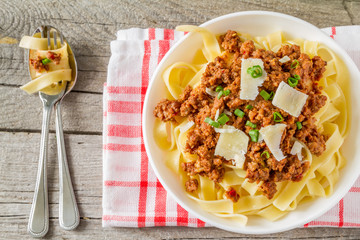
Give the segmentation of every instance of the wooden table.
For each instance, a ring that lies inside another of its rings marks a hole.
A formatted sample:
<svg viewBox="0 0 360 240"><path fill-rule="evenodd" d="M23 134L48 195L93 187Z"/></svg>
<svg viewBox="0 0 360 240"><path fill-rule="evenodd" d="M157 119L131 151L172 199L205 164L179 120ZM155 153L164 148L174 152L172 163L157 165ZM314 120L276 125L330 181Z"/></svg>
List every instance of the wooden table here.
<svg viewBox="0 0 360 240"><path fill-rule="evenodd" d="M43 24L49 24L55 26L65 34L77 57L79 69L79 78L73 92L66 97L63 103L63 118L68 158L77 199L79 203L81 222L76 231L65 231L59 228L58 219L58 171L54 133L54 123L51 124L50 145L48 160L48 172L50 211L50 229L46 238L63 239L112 239L117 238L160 239L177 238L182 239L245 238L254 236L237 234L214 228L196 229L179 227L133 228L123 228L105 229L101 228L102 202L102 85L106 81L107 67L110 55L109 45L117 30L132 27L152 27L173 28L180 24L199 24L215 17L237 11L254 10L265 10L282 12L301 18L320 27L343 25L360 24L360 1L265 0L247 1L233 1L229 0L215 1L188 0L184 1L119 1L107 0L55 1L33 0L24 1L18 0L0 0L0 225L0 239L30 239L26 231L33 194L38 159L42 113L42 107L38 96L28 96L18 88L29 80L24 52L17 44L11 44L15 39L19 40L22 36L31 34L35 28ZM294 230L272 235L256 236L261 239L282 238L311 239L316 238L360 238L360 229L317 228Z"/></svg>

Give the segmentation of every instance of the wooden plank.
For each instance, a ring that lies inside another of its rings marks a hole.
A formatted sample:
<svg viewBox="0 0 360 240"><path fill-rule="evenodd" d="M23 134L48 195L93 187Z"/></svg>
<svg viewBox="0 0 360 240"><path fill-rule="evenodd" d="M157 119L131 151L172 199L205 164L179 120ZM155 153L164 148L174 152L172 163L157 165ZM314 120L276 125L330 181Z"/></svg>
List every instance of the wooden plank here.
<svg viewBox="0 0 360 240"><path fill-rule="evenodd" d="M39 153L40 133L28 133L18 132L16 133L0 133L0 190L0 221L12 221L16 218L21 218L25 223L30 210L35 183ZM97 136L65 134L65 139L67 150L68 161L72 178L73 184L81 215L90 218L101 218L102 211L101 207L102 193L102 136ZM47 166L48 172L49 201L50 205L50 217L58 218L58 193L59 189L58 176L58 171L55 134L50 134Z"/></svg>
<svg viewBox="0 0 360 240"><path fill-rule="evenodd" d="M40 131L42 122L42 103L38 95L29 95L16 87L0 86L0 101L2 104L0 116L0 129L4 131L21 130ZM63 126L65 132L81 132L86 133L101 134L102 130L102 94L95 94L72 92L63 100L62 107ZM55 114L53 114L50 129L54 130L54 124Z"/></svg>
<svg viewBox="0 0 360 240"><path fill-rule="evenodd" d="M63 230L59 227L57 219L50 219L50 230L44 239L85 239L89 240L108 239L195 239L238 239L242 240L249 239L292 239L302 240L329 239L358 239L359 235L358 229L347 229L325 228L299 229L278 234L266 235L251 235L231 233L226 231L214 228L205 228L199 229L180 227L158 227L137 229L135 228L101 228L101 220L97 219L82 219L78 228L74 231L67 231ZM34 239L26 233L27 224L24 222L13 221L11 222L0 223L0 229L3 229L1 234L9 239Z"/></svg>
<svg viewBox="0 0 360 240"><path fill-rule="evenodd" d="M350 19L351 24L358 25L359 25L360 21L360 1L356 1L357 0L353 1L345 1L343 2L344 8L347 12Z"/></svg>

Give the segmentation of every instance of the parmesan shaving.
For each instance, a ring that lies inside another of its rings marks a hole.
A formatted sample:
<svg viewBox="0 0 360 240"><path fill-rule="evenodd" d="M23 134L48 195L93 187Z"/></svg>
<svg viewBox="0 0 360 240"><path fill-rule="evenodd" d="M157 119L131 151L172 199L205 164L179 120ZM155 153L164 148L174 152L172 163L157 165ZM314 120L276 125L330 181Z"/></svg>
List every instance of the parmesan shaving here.
<svg viewBox="0 0 360 240"><path fill-rule="evenodd" d="M231 112L226 109L225 108L223 112L227 115L232 116L232 112Z"/></svg>
<svg viewBox="0 0 360 240"><path fill-rule="evenodd" d="M308 95L297 90L289 86L289 85L282 81L277 89L272 102L273 105L281 109L295 117L299 116L305 104L308 97Z"/></svg>
<svg viewBox="0 0 360 240"><path fill-rule="evenodd" d="M232 160L236 167L243 168L243 164L245 160L245 156L244 156L247 151L248 146L249 138L244 132L232 126L225 125L221 130L227 130L230 132L222 132L219 137L215 150L215 154L223 157L228 160ZM221 129L216 129L219 130Z"/></svg>
<svg viewBox="0 0 360 240"><path fill-rule="evenodd" d="M235 155L234 159L232 160L232 164L237 167L243 169L244 164L245 160L245 153L244 151L240 151L240 154L239 155Z"/></svg>
<svg viewBox="0 0 360 240"><path fill-rule="evenodd" d="M181 133L188 131L195 123L192 121L190 121L184 125L180 127L180 132L183 132Z"/></svg>
<svg viewBox="0 0 360 240"><path fill-rule="evenodd" d="M295 140L297 141L295 141L290 153L292 155L297 155L299 160L301 161L302 159L303 158L301 153L302 151L303 146L302 145L299 141Z"/></svg>
<svg viewBox="0 0 360 240"><path fill-rule="evenodd" d="M218 120L220 113L218 108L217 111L216 111L214 120L217 121Z"/></svg>
<svg viewBox="0 0 360 240"><path fill-rule="evenodd" d="M207 88L205 90L207 94L208 94L213 97L216 97L218 93L217 92L212 90L213 89Z"/></svg>
<svg viewBox="0 0 360 240"><path fill-rule="evenodd" d="M280 147L281 139L284 131L286 127L286 124L277 124L275 125L271 125L264 127L260 129L260 133L271 152L274 156L277 161L280 161L285 158Z"/></svg>
<svg viewBox="0 0 360 240"><path fill-rule="evenodd" d="M279 62L284 63L290 61L288 60L292 60L287 56L282 57L280 60L279 58Z"/></svg>
<svg viewBox="0 0 360 240"><path fill-rule="evenodd" d="M236 129L234 129L230 128L232 129L228 128L230 129L226 128L214 128L215 132L220 133L234 133L238 130Z"/></svg>
<svg viewBox="0 0 360 240"><path fill-rule="evenodd" d="M259 92L258 87L262 86L262 85L265 80L267 76L267 74L265 70L264 69L264 64L262 60L253 58L249 58L247 59L242 59L241 70L241 78L240 99L249 100L255 100ZM253 78L248 72L247 74L247 69L256 65L260 65L262 72L262 76L255 78Z"/></svg>
<svg viewBox="0 0 360 240"><path fill-rule="evenodd" d="M264 141L264 138L263 138L261 133L259 132L258 142L260 143L260 142Z"/></svg>

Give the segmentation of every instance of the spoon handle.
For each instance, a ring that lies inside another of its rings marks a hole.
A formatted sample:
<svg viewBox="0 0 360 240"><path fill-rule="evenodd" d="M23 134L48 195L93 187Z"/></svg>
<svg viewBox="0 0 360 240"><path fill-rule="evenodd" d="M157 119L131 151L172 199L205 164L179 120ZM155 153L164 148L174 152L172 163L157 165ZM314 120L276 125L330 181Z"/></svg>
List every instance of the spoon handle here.
<svg viewBox="0 0 360 240"><path fill-rule="evenodd" d="M32 236L37 237L43 237L47 233L49 226L49 219L48 200L47 177L46 163L47 155L48 142L49 130L49 123L52 109L53 105L49 105L46 101L43 101L43 119L41 136L40 149L40 153L38 167L37 177L34 194L28 225L28 231Z"/></svg>
<svg viewBox="0 0 360 240"><path fill-rule="evenodd" d="M73 189L70 175L67 161L65 145L62 125L61 108L61 100L55 105L56 113L56 129L57 143L59 166L59 179L60 183L59 204L59 219L60 227L66 230L71 230L75 229L78 225L80 221L79 213Z"/></svg>

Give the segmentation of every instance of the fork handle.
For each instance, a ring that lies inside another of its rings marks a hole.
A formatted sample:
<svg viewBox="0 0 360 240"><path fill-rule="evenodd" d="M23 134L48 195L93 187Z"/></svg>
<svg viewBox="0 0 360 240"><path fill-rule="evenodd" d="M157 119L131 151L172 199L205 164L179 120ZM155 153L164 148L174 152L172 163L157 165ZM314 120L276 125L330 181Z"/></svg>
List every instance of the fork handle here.
<svg viewBox="0 0 360 240"><path fill-rule="evenodd" d="M28 227L28 231L32 236L37 237L42 237L48 232L49 224L48 196L47 181L47 175L46 164L48 143L49 129L49 124L52 108L54 106L48 104L47 102L43 102L43 119L41 136L40 147L40 151L36 183L35 187L34 196L30 213Z"/></svg>
<svg viewBox="0 0 360 240"><path fill-rule="evenodd" d="M61 100L55 105L56 113L56 127L57 145L59 165L59 179L60 183L59 204L59 219L60 227L66 230L72 230L76 228L79 224L80 220L79 213L73 189L70 175L67 161L65 145L62 125L61 108Z"/></svg>

